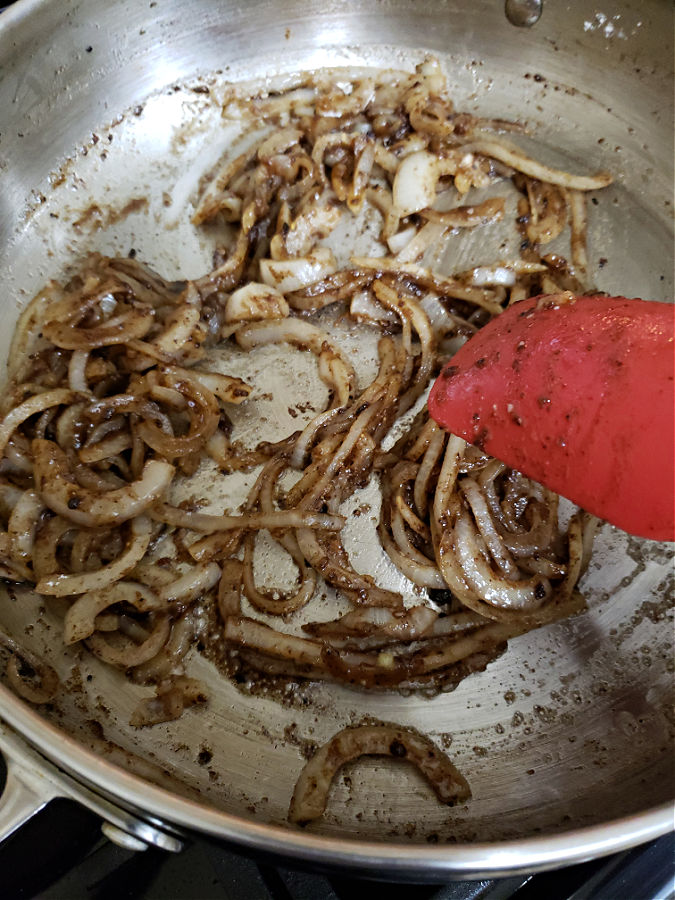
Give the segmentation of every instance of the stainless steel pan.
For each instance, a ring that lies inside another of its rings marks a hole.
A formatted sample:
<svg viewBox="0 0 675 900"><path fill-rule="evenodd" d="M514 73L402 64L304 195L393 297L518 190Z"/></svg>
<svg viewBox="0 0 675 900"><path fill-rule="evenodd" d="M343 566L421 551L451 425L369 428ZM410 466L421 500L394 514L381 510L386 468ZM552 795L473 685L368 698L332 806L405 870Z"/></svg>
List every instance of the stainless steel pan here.
<svg viewBox="0 0 675 900"><path fill-rule="evenodd" d="M189 669L211 688L208 709L186 713L178 722L136 732L125 724L141 690L61 645L57 621L25 590L5 591L0 599L1 626L24 645L49 656L66 685L53 708L34 710L0 686L1 747L13 760L11 785L0 806L5 834L47 796L68 791L98 809L117 829L169 846L173 827L196 829L251 847L390 877L463 877L541 869L600 855L647 840L672 828L672 555L667 548L637 541L604 527L584 586L591 609L580 618L514 639L505 655L453 692L430 700L392 695L373 697L333 686L306 686L283 698L241 692L195 653ZM410 67L431 51L442 60L459 107L526 121L535 134L541 157L583 171L609 167L618 178L591 209L591 258L600 290L672 300L672 7L667 2L610 1L597 13L584 3L547 3L538 23L529 29L511 25L499 0L393 0L382 3L258 2L242 5L214 0L52 0L22 0L0 17L0 279L4 316L0 352L6 355L13 323L22 305L47 278L60 275L89 249L125 255L131 249L165 275L195 276L208 268L212 246L189 225L187 211L200 177L228 145L219 117L218 93L226 80L254 79L327 65ZM357 763L336 783L326 818L302 831L284 822L293 784L304 762L302 750L367 715L416 726L442 743L473 786L474 799L465 810L440 807L414 771L373 760ZM481 249L458 244L456 269ZM368 531L355 531L354 546L364 548ZM265 411L282 427L280 404Z"/></svg>

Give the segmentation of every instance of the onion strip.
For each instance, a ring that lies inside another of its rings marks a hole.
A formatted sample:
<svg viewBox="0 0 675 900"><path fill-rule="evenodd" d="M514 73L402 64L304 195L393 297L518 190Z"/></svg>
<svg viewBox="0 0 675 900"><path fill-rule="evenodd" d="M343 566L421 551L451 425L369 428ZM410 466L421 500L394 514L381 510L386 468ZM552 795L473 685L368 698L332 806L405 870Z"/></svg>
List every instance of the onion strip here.
<svg viewBox="0 0 675 900"><path fill-rule="evenodd" d="M439 751L430 739L402 726L382 724L346 728L321 747L304 767L296 783L288 814L289 822L302 825L321 816L325 810L331 784L340 768L347 763L364 755L388 756L394 759L405 760L414 764L432 787L440 801L451 806L469 800L471 793L467 781L444 754Z"/></svg>

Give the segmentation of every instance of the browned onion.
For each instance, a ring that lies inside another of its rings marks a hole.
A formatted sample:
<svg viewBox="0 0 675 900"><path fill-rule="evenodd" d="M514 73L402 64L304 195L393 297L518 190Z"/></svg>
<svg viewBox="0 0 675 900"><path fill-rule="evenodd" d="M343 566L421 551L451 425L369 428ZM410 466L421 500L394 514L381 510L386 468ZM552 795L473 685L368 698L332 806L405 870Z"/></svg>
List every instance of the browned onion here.
<svg viewBox="0 0 675 900"><path fill-rule="evenodd" d="M124 552L112 562L94 571L77 574L50 574L42 577L36 586L36 591L42 594L59 597L99 590L108 587L129 574L145 554L149 544L151 535L151 523L145 516L139 516L131 522L130 538Z"/></svg>
<svg viewBox="0 0 675 900"><path fill-rule="evenodd" d="M113 318L101 325L90 328L83 328L75 327L69 323L61 323L57 321L46 323L43 328L43 334L57 346L66 349L78 351L87 350L118 344L123 344L132 339L142 338L149 330L153 321L153 315L151 311L132 310L128 312Z"/></svg>
<svg viewBox="0 0 675 900"><path fill-rule="evenodd" d="M114 490L95 492L78 484L68 469L66 456L55 443L44 440L35 440L32 447L35 460L35 476L38 492L47 506L57 513L79 525L91 527L114 522L123 522L143 513L164 493L172 478L174 470L172 466L160 460L152 460L147 463L139 480Z"/></svg>
<svg viewBox="0 0 675 900"><path fill-rule="evenodd" d="M207 696L203 686L198 680L182 675L173 675L161 681L157 686L155 695L141 701L132 713L129 723L132 727L144 727L175 720L180 717L185 709L196 704L205 704Z"/></svg>
<svg viewBox="0 0 675 900"><path fill-rule="evenodd" d="M43 660L27 649L19 646L17 642L0 631L0 644L10 651L11 655L7 661L6 672L9 683L13 690L24 699L36 704L46 703L52 700L60 686L60 680L56 671Z"/></svg>
<svg viewBox="0 0 675 900"><path fill-rule="evenodd" d="M577 176L541 165L499 136L520 126L455 111L439 67L429 59L413 73L370 73L344 89L325 76L304 76L285 91L246 100L265 134L237 159L221 161L207 178L192 220L221 230L212 270L194 280L169 282L137 261L91 255L65 287L52 282L27 306L17 326L0 426L0 576L33 584L39 593L65 599L64 639L82 642L108 664L133 669L134 680L158 686L133 714L135 726L170 720L202 695L182 670L188 653L210 609L218 605L227 649L268 675L328 679L371 690L442 690L486 666L518 634L584 608L576 586L589 558L594 522L578 513L560 534L557 498L434 425L421 407L425 390L447 356L508 304L543 292L580 291L588 278L585 192L609 184L609 175ZM284 342L316 354L319 377L331 391L330 403L301 430L273 442L243 447L235 406L254 400L256 385L210 368L210 351L233 338L232 354L251 353L264 344ZM377 533L383 549L416 593L414 604L355 568L343 542L341 504L375 479L381 483L382 505ZM486 261L453 275L432 270L428 260L445 258L457 228L476 228L505 216L504 192L489 193L504 178L518 189L520 259ZM213 460L222 473L263 466L239 515L208 514L189 480ZM354 329L380 329L378 372L369 385L359 385L352 364L329 324L331 317L350 316ZM300 581L287 595L255 583L253 560L256 534L265 529L295 563ZM353 256L343 269L322 239L354 215L380 230L372 256ZM313 603L325 581L350 608L335 621L304 625L309 637L298 636L294 612ZM569 213L571 261L554 252L541 257L540 246L564 238ZM416 403L419 411L410 428L393 444L388 435ZM241 612L245 610L285 617L274 629ZM479 203L463 199L472 187L484 192Z"/></svg>
<svg viewBox="0 0 675 900"><path fill-rule="evenodd" d="M397 725L382 724L346 728L335 735L315 753L303 769L296 783L288 814L289 821L302 825L321 816L325 810L331 784L340 768L347 763L362 756L371 755L384 756L413 763L427 780L441 802L450 805L464 802L470 798L471 792L468 783L445 754L441 753L430 739L410 729Z"/></svg>

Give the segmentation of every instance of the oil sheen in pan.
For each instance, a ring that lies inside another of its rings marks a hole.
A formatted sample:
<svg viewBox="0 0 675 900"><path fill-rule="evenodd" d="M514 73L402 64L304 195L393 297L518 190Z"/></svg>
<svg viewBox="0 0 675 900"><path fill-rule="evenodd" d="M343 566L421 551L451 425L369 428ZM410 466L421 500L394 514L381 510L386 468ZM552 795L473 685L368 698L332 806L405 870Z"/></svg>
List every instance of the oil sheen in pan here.
<svg viewBox="0 0 675 900"><path fill-rule="evenodd" d="M350 834L357 815L362 834L378 837L384 832L419 840L503 839L522 835L525 807L530 831L554 829L573 819L576 826L623 814L662 800L670 768L666 759L672 722L664 711L669 686L668 557L664 551L603 528L584 587L591 609L582 618L513 640L507 654L453 692L430 701L393 695L368 696L330 685L292 685L280 695L244 694L195 653L189 671L207 684L211 699L208 708L187 713L177 722L135 732L125 724L140 696L148 693L75 651L62 651L59 623L42 604L17 588L0 600L1 620L30 647L49 656L68 689L48 716L87 742L123 759L126 750L144 759L144 775L232 812L282 824L294 782L308 752L340 728L369 716L415 726L448 750L471 784L474 798L467 810L441 807L415 771L370 760L344 772L335 787L322 829L329 834ZM88 140L86 157L79 152L53 177L54 185L17 235L6 283L19 301L90 249L123 255L132 251L167 276L194 276L208 269L215 238L189 226L190 205L200 178L235 137L220 120L221 83L211 79L161 92ZM263 398L238 424L254 439L277 437L305 421L298 404L323 402L312 359L297 351L279 353L270 347L254 362L240 360L242 378L251 364ZM618 291L622 273L612 260L626 255L625 216L646 221L637 199L619 186L591 213L592 256L609 261L595 277L602 290ZM357 568L385 579L395 577L385 557L368 555L377 516L377 498L366 491L353 501L363 514L353 518L347 543ZM635 279L658 300L665 236L658 222L647 223L652 241L637 261ZM360 336L347 327L344 334L365 379L374 369L374 346L365 349ZM485 260L470 233L453 247L453 270ZM367 253L369 227L365 220L342 237L358 253ZM251 476L241 475L228 484L228 506L235 508ZM473 77L465 71L458 79L458 109ZM545 146L547 161L565 166L565 155ZM288 379L288 396L279 404L279 377ZM219 490L217 478L205 485L213 496Z"/></svg>

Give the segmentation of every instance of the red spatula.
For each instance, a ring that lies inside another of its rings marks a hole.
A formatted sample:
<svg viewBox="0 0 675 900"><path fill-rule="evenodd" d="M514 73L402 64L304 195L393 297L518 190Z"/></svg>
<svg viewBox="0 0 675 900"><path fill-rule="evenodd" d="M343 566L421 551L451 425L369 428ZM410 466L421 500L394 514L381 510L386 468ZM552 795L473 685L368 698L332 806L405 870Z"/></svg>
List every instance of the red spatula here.
<svg viewBox="0 0 675 900"><path fill-rule="evenodd" d="M540 297L516 303L474 335L445 366L432 389L428 403L430 414L440 425L596 515L633 534L658 540L675 541L675 458L674 305L619 297L592 296L576 297L567 293Z"/></svg>

